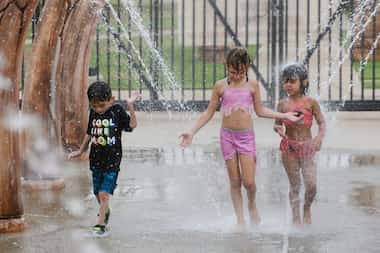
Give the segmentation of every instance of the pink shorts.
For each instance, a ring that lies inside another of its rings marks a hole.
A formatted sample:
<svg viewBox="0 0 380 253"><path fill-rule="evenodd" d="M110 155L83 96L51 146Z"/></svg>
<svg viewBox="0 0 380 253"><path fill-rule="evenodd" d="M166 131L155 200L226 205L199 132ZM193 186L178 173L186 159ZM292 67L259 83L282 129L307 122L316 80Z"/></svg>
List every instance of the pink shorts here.
<svg viewBox="0 0 380 253"><path fill-rule="evenodd" d="M249 155L255 158L256 156L256 151L255 134L253 129L241 130L234 130L225 128L221 128L220 135L220 143L223 156L225 161L226 160L232 159L235 153L240 154Z"/></svg>

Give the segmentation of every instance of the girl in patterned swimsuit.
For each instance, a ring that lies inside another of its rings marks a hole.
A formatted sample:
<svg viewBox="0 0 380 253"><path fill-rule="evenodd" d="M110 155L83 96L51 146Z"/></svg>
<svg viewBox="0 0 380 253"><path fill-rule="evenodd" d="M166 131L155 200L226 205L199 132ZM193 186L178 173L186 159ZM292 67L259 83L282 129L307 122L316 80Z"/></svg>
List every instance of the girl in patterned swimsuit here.
<svg viewBox="0 0 380 253"><path fill-rule="evenodd" d="M256 206L255 200L256 188L255 180L256 148L252 114L254 110L259 117L286 119L292 121L299 121L300 117L294 116L297 114L292 112L284 113L275 112L264 107L261 102L260 91L258 82L253 80L248 80L247 72L251 62L248 54L246 48L235 48L230 50L226 58L227 78L220 80L215 83L207 110L198 119L195 124L191 129L180 136L182 139L181 146L185 147L191 144L193 137L197 132L201 128L212 118L218 106L221 101L221 111L223 115L220 133L220 143L222 152L226 165L230 181L230 191L239 229L244 229L245 223L243 212L241 185L246 189L248 198L248 206L250 218L253 223L260 223L260 218Z"/></svg>
<svg viewBox="0 0 380 253"><path fill-rule="evenodd" d="M281 76L281 82L288 97L279 102L278 107L278 112L296 112L304 117L302 121L294 123L287 120L276 119L274 129L282 138L280 149L282 153L282 160L289 180L290 186L289 198L292 209L293 220L293 224L301 227L300 202L299 196L301 180L300 173L302 173L305 188L305 192L303 214L303 224L311 224L311 205L316 194L316 167L313 159L315 152L320 150L323 137L325 133L325 121L317 101L305 95L308 85L307 69L301 64L297 63L285 66L282 71ZM317 136L312 138L311 128L314 116L316 120L319 128Z"/></svg>

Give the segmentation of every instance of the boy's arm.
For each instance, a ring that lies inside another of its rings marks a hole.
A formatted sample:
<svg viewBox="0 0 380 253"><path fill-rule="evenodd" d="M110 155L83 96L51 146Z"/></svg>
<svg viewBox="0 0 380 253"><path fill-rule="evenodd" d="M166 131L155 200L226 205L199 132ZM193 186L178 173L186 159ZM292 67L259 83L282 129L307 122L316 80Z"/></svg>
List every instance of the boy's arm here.
<svg viewBox="0 0 380 253"><path fill-rule="evenodd" d="M87 151L89 143L90 143L91 137L90 135L86 134L86 135L79 149L79 150L72 152L68 155L68 159L74 158L79 156L83 154L83 153Z"/></svg>
<svg viewBox="0 0 380 253"><path fill-rule="evenodd" d="M130 120L129 124L130 128L135 129L137 125L137 121L134 108L134 104L128 102L128 108L130 115Z"/></svg>
<svg viewBox="0 0 380 253"><path fill-rule="evenodd" d="M134 92L130 98L127 98L127 104L130 116L129 114L129 116L125 113L126 115L124 116L128 117L127 121L127 125L125 129L128 131L132 131L137 126L137 122L134 107L134 103L137 99L141 98L141 94L138 92Z"/></svg>
<svg viewBox="0 0 380 253"><path fill-rule="evenodd" d="M86 135L80 147L79 151L82 153L86 152L88 149L89 144L91 139L91 136L87 134Z"/></svg>

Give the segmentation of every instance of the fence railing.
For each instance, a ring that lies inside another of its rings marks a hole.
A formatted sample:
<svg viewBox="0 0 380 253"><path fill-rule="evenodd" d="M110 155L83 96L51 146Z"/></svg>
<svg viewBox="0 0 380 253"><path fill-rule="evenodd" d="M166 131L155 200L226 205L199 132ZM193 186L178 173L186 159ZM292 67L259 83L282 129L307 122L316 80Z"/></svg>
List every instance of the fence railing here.
<svg viewBox="0 0 380 253"><path fill-rule="evenodd" d="M111 0L104 10L102 18L97 30L92 51L89 74L90 80L102 79L110 84L119 100L123 100L134 90L139 90L143 95L144 101L139 104L139 109L194 109L203 110L207 105L212 87L216 80L224 78L225 74L224 58L229 48L236 46L246 46L253 60L249 77L260 81L264 101L273 106L283 94L278 80L281 67L287 63L297 61L304 62L309 68L310 95L317 98L330 109L351 110L380 110L380 62L380 50L376 49L380 35L380 23L377 19L377 14L380 10L379 0L356 1L352 0L238 0L234 1L218 0ZM34 37L38 16L44 2L42 0L36 13L29 42L25 48L25 64L27 64L27 52Z"/></svg>

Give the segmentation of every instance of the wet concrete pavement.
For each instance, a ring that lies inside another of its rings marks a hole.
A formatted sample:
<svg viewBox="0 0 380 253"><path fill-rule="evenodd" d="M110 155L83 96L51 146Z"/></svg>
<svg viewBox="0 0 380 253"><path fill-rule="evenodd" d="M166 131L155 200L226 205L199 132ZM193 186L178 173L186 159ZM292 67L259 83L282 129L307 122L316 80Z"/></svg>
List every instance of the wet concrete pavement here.
<svg viewBox="0 0 380 253"><path fill-rule="evenodd" d="M191 148L184 150L178 148L176 136L193 121L188 116L173 116L169 119L164 115L144 115L140 117L139 127L133 134L125 136L128 148L124 151L125 157L122 163L119 185L112 200L112 213L110 221L110 235L105 238L92 238L89 228L96 222L97 206L91 192L91 180L86 163L68 163L62 173L67 187L59 192L24 192L25 218L29 226L25 232L14 234L0 234L0 252L20 253L25 252L161 252L248 252L252 253L281 252L333 253L380 252L380 173L380 151L374 143L380 135L370 135L376 132L379 121L370 118L364 127L363 121L337 120L333 123L339 126L341 137L328 134L333 141L326 140L323 151L318 155L318 195L313 207L313 225L302 230L295 230L289 225L290 219L287 178L281 165L277 149L278 141L269 128L272 122L259 120L255 127L259 144L257 178L257 201L263 222L258 226L253 226L243 233L237 233L234 229L234 217L230 199L227 175L219 152L217 132L219 123L217 119L200 132ZM351 139L348 134L356 136Z"/></svg>
<svg viewBox="0 0 380 253"><path fill-rule="evenodd" d="M323 144L323 148L332 149L361 151L376 150L380 150L380 112L330 112L325 114L327 125L327 133ZM148 113L138 112L138 126L132 134L126 134L124 143L130 146L139 146L158 147L166 145L177 145L179 142L178 138L179 134L188 129L194 124L195 120L200 114L196 113ZM273 132L273 119L254 118L254 127L256 134L256 139L258 148L264 147L269 148L278 147L281 138ZM194 139L194 144L217 144L219 141L219 132L221 121L220 113L215 113L213 119L203 128L198 132ZM317 130L314 125L313 129L314 135Z"/></svg>

